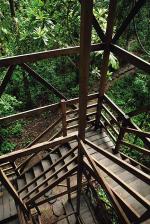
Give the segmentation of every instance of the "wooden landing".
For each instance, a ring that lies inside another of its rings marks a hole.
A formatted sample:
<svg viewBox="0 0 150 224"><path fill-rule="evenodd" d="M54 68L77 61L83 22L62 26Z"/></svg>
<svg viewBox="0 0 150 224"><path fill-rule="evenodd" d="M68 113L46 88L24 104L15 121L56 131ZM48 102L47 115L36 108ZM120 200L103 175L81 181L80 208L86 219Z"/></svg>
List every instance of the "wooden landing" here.
<svg viewBox="0 0 150 224"><path fill-rule="evenodd" d="M5 223L10 224L10 223L15 224L19 223L18 222L16 218L17 217L17 213L16 206L14 200L5 188L1 185L0 188L0 223Z"/></svg>
<svg viewBox="0 0 150 224"><path fill-rule="evenodd" d="M46 223L53 224L76 224L76 213L75 215L76 207L76 202L77 198L76 197L76 193L72 193L71 196L71 201L68 201L67 195L60 198L55 202L51 205L51 208L46 205L47 210L46 211L44 215L44 208L41 208L42 213L41 220L42 224ZM80 214L83 224L98 224L98 223L95 216L91 206L90 207L88 202L87 204L87 200L88 200L86 196L82 194L81 199L81 207ZM49 214L49 215L47 214L48 212Z"/></svg>
<svg viewBox="0 0 150 224"><path fill-rule="evenodd" d="M102 167L101 169L99 168L100 173L102 174L106 181L114 192L116 192L119 197L123 202L129 209L128 214L132 215L134 220L134 215L140 217L150 206L150 177L147 173L143 171L140 165L133 164L129 158L124 158L121 153L114 154L113 152L114 144L110 139L105 132L100 133L100 130L95 131L92 127L86 134L86 138L93 143L98 146L104 149L98 152L93 148L86 144L86 146L89 153L95 160L99 162ZM130 188L132 192L134 192L137 196L137 198L133 197L133 194L128 192L124 187ZM123 183L122 187L121 184L113 178L112 178L111 174L113 175ZM73 147L78 143L73 140L70 145ZM142 223L146 224L150 223L150 218L148 220ZM113 158L115 159L111 159L111 155Z"/></svg>
<svg viewBox="0 0 150 224"><path fill-rule="evenodd" d="M132 163L129 158L124 158L121 153L113 154L113 148L115 147L113 143L110 139L105 132L100 132L100 130L95 131L92 127L86 134L86 138L97 146L103 149L98 152L92 147L88 145L85 145L89 153L101 166L101 168L98 168L100 172L113 191L114 191L123 202L125 207L127 211L126 212L131 215L134 220L135 216L140 217L147 209L150 205L150 177L148 173L144 172L140 166ZM71 148L73 148L78 144L77 141L71 141L70 144ZM150 219L142 223L146 224L150 223ZM132 192L127 191L125 187L130 188ZM133 193L135 193L137 197L133 197ZM88 164L87 159L86 162Z"/></svg>

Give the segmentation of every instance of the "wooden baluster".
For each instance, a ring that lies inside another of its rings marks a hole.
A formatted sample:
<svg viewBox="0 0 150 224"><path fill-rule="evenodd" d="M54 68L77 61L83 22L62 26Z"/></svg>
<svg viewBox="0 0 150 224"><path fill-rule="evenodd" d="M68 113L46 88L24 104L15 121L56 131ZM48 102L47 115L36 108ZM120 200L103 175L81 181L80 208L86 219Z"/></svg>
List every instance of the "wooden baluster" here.
<svg viewBox="0 0 150 224"><path fill-rule="evenodd" d="M66 102L63 98L63 100L61 100L61 105L62 119L62 123L63 137L67 136L67 129L66 114Z"/></svg>
<svg viewBox="0 0 150 224"><path fill-rule="evenodd" d="M119 150L122 139L123 140L125 133L126 128L128 124L128 119L130 118L127 117L126 116L122 122L122 126L120 127L120 131L118 137L118 139L117 139L115 147L113 151L116 155L117 154Z"/></svg>
<svg viewBox="0 0 150 224"><path fill-rule="evenodd" d="M67 180L67 184L68 194L68 201L71 202L71 198L70 185L70 178L68 176Z"/></svg>
<svg viewBox="0 0 150 224"><path fill-rule="evenodd" d="M11 163L10 161L11 165L13 168L17 176L20 176L19 169L18 171L17 166L15 162L16 161L11 161Z"/></svg>

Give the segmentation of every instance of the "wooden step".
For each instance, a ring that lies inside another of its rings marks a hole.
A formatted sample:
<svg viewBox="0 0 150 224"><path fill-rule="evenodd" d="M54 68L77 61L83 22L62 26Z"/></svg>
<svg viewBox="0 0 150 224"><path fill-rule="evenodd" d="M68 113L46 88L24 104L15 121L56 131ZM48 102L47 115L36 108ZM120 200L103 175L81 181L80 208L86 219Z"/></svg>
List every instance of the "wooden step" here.
<svg viewBox="0 0 150 224"><path fill-rule="evenodd" d="M60 146L60 151L61 157L65 155L65 153L66 155L69 150L67 147L63 146L61 148ZM64 164L67 162L75 156L74 152L73 154L68 156L68 157L63 160ZM75 162L67 166L67 168L68 170L73 168L75 164Z"/></svg>
<svg viewBox="0 0 150 224"><path fill-rule="evenodd" d="M22 189L27 183L26 182L25 176L23 175L22 177L17 179L18 190ZM21 197L21 198L25 196L28 192L28 189L26 189L18 195L22 196Z"/></svg>
<svg viewBox="0 0 150 224"><path fill-rule="evenodd" d="M69 224L76 224L76 219L75 214L69 215L70 214L75 211L73 210L72 205L70 202L66 201L63 203L63 205L67 216L68 214L69 216L67 218Z"/></svg>
<svg viewBox="0 0 150 224"><path fill-rule="evenodd" d="M60 153L51 153L50 155L53 165L58 159L62 158L61 157ZM54 167L55 171L56 171L63 166L63 162L61 162ZM59 177L61 177L65 172L65 170L63 170L56 175Z"/></svg>
<svg viewBox="0 0 150 224"><path fill-rule="evenodd" d="M42 166L44 171L45 171L53 164L49 161L51 160L45 159L41 161ZM45 174L45 176L46 178L50 176L54 173L55 170L53 169L51 170ZM54 177L49 181L48 182L47 184L51 183L51 182L57 178L56 176Z"/></svg>
<svg viewBox="0 0 150 224"><path fill-rule="evenodd" d="M0 188L0 221L4 222L4 220L6 221L11 218L12 221L17 215L17 212L15 202L14 200L5 188L1 185Z"/></svg>
<svg viewBox="0 0 150 224"><path fill-rule="evenodd" d="M67 218L63 218L65 219L61 219L60 221L57 221L57 224L68 224Z"/></svg>
<svg viewBox="0 0 150 224"><path fill-rule="evenodd" d="M80 215L84 223L89 224L95 224L95 221L93 217L92 216L91 211L90 211L84 198L82 194L81 196L80 203ZM71 200L74 210L75 212L76 210L76 197L75 197Z"/></svg>
<svg viewBox="0 0 150 224"><path fill-rule="evenodd" d="M34 178L33 170L29 170L31 171L27 171L25 174L25 179L27 184L31 182ZM28 192L29 192L36 187L36 182L35 182L29 186L28 187ZM34 195L33 193L32 196Z"/></svg>
<svg viewBox="0 0 150 224"><path fill-rule="evenodd" d="M43 172L43 169L41 163L39 163L39 164L34 166L33 168L34 176L37 177ZM43 175L42 177L37 180L36 182L36 186L40 184L45 178ZM39 188L37 192L41 191L43 189L43 185L41 188Z"/></svg>

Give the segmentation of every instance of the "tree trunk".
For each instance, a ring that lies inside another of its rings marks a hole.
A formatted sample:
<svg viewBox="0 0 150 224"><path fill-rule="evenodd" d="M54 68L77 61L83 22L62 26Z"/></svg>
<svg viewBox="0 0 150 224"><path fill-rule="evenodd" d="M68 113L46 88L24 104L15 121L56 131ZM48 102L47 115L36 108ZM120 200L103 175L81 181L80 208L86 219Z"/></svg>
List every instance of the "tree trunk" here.
<svg viewBox="0 0 150 224"><path fill-rule="evenodd" d="M16 15L15 11L15 7L14 0L9 0L10 9L11 17L15 17Z"/></svg>

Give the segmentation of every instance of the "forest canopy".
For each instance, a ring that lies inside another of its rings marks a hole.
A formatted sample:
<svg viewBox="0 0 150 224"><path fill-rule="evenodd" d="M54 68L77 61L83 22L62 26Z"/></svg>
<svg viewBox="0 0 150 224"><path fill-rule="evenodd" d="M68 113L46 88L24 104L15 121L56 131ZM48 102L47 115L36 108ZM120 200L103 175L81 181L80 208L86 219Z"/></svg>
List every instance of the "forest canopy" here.
<svg viewBox="0 0 150 224"><path fill-rule="evenodd" d="M80 3L75 0L48 0L2 0L0 10L0 57L24 54L63 47L74 46L79 45L80 35ZM137 108L150 104L150 99L149 95L150 87L150 77L142 71L136 68L132 74L128 73L120 77L115 78L115 72L123 66L127 66L125 62L121 61L111 54L109 63L108 82L111 83L107 91L108 95L127 113ZM35 107L58 101L59 99L55 94L51 93L32 78L28 76L26 72L20 69L20 66L16 68L10 82L0 100L0 115L5 116L16 112L34 108ZM67 97L74 97L78 96L79 84L79 56L67 57L40 61L32 64L32 68L36 70L42 77L53 85ZM150 1L146 1L146 3L136 16L119 40L118 45L150 62ZM91 55L91 61L89 83L89 92L97 91L100 73L102 55L102 51ZM108 0L94 0L94 13L104 32L106 31L107 18L108 12ZM126 1L120 0L117 6L117 18L115 24L115 31L117 30L129 11L134 5L136 1ZM0 134L3 140L2 146L6 146L11 150L15 148L15 145L11 145L7 139L8 135L17 135L16 133L21 133L22 123L16 123L13 128L6 130L2 128ZM134 121L146 131L150 131L149 114L144 113L139 116L135 117ZM92 35L92 43L99 43L100 41L96 33L93 28ZM6 73L6 69L0 69L0 81L1 83Z"/></svg>

